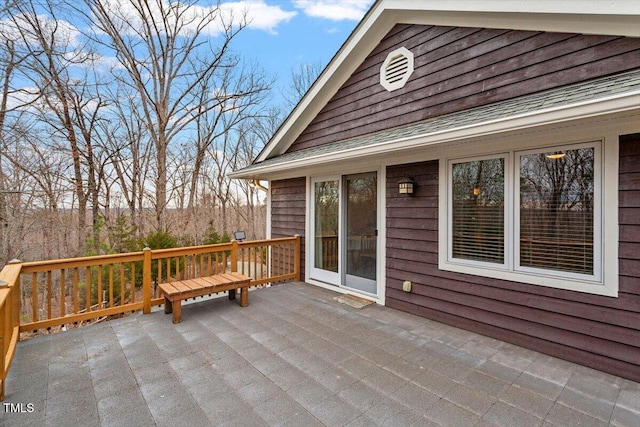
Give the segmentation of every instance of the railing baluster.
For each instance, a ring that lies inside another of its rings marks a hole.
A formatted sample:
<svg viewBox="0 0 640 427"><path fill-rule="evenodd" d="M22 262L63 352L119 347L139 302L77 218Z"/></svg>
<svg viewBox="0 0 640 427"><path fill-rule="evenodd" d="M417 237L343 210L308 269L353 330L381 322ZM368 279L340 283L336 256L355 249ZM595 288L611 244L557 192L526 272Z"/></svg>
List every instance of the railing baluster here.
<svg viewBox="0 0 640 427"><path fill-rule="evenodd" d="M98 265L97 280L97 293L98 291L97 299L98 309L104 308L102 306L103 297L102 294L103 289L102 288L102 265Z"/></svg>
<svg viewBox="0 0 640 427"><path fill-rule="evenodd" d="M124 305L125 303L125 265L123 262L120 266L120 305Z"/></svg>
<svg viewBox="0 0 640 427"><path fill-rule="evenodd" d="M33 321L37 321L39 320L38 311L38 292L37 273L33 273L32 276L32 317Z"/></svg>
<svg viewBox="0 0 640 427"><path fill-rule="evenodd" d="M91 310L91 286L92 286L91 282L92 280L90 267L86 267L85 272L85 298L86 312L90 312Z"/></svg>
<svg viewBox="0 0 640 427"><path fill-rule="evenodd" d="M60 273L61 277L60 284L61 289L60 290L61 301L60 306L60 316L63 317L66 315L66 291L65 287L66 275L66 271L65 269L61 269Z"/></svg>
<svg viewBox="0 0 640 427"><path fill-rule="evenodd" d="M135 269L135 262L131 262L131 302L135 304L136 299L135 292L135 284L136 280Z"/></svg>
<svg viewBox="0 0 640 427"><path fill-rule="evenodd" d="M79 310L79 292L78 287L79 275L79 271L77 267L74 269L73 282L73 294L74 292L73 299L74 309L73 314L77 314Z"/></svg>
<svg viewBox="0 0 640 427"><path fill-rule="evenodd" d="M47 274L47 281L46 285L47 299L47 319L51 319L52 317L52 271L48 269Z"/></svg>
<svg viewBox="0 0 640 427"><path fill-rule="evenodd" d="M113 307L114 301L114 273L113 264L110 264L109 267L109 308Z"/></svg>

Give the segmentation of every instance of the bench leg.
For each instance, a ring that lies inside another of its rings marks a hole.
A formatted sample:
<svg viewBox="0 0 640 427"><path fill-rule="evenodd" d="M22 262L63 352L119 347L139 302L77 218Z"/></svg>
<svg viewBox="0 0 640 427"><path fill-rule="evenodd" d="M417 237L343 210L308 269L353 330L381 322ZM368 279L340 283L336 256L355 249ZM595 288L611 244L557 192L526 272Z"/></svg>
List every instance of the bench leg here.
<svg viewBox="0 0 640 427"><path fill-rule="evenodd" d="M245 307L248 306L248 287L242 287L240 293L240 305L241 307Z"/></svg>
<svg viewBox="0 0 640 427"><path fill-rule="evenodd" d="M173 323L176 324L181 322L181 300L177 300L173 302Z"/></svg>
<svg viewBox="0 0 640 427"><path fill-rule="evenodd" d="M173 312L172 302L165 296L165 301L164 310L165 314L169 314Z"/></svg>
<svg viewBox="0 0 640 427"><path fill-rule="evenodd" d="M229 301L230 300L235 300L236 296L236 289L230 289L228 292Z"/></svg>

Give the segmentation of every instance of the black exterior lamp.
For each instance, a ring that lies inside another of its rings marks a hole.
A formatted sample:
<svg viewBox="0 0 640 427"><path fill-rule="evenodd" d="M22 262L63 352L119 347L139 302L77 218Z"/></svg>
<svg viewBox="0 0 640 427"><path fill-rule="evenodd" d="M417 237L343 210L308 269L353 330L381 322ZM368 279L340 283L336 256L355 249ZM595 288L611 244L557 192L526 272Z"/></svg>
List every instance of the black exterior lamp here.
<svg viewBox="0 0 640 427"><path fill-rule="evenodd" d="M413 194L416 186L416 184L415 180L411 177L407 175L405 175L405 177L398 182L399 195L400 194Z"/></svg>
<svg viewBox="0 0 640 427"><path fill-rule="evenodd" d="M234 240L241 242L245 240L246 238L246 233L243 231L236 231L232 234L234 235Z"/></svg>

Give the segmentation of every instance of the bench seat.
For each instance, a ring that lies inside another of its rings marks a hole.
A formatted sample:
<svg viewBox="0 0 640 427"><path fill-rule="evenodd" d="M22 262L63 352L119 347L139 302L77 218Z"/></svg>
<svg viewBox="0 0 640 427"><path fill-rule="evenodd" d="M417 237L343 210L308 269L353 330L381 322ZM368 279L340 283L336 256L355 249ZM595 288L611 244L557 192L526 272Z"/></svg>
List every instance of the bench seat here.
<svg viewBox="0 0 640 427"><path fill-rule="evenodd" d="M161 292L165 299L165 314L173 313L173 323L181 323L181 301L186 299L225 291L229 291L229 300L235 299L237 289L240 289L240 306L245 308L248 304L248 289L251 281L250 277L236 272L232 272L190 279L173 281L159 284Z"/></svg>

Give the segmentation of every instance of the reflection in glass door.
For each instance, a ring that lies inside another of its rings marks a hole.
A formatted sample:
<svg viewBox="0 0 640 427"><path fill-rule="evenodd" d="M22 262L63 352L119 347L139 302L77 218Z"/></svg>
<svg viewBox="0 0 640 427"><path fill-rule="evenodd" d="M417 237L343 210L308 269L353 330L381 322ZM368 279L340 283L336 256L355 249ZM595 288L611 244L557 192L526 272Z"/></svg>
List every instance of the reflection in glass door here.
<svg viewBox="0 0 640 427"><path fill-rule="evenodd" d="M344 282L345 286L373 294L377 293L376 271L377 259L377 178L375 173L362 174L345 176L343 185L344 189L345 221L346 225L345 236L345 251Z"/></svg>
<svg viewBox="0 0 640 427"><path fill-rule="evenodd" d="M317 181L313 182L313 208L314 216L312 277L338 286L340 279L338 274L339 258L339 242L338 238L340 223L339 219L340 199L339 185L340 180L331 180Z"/></svg>

